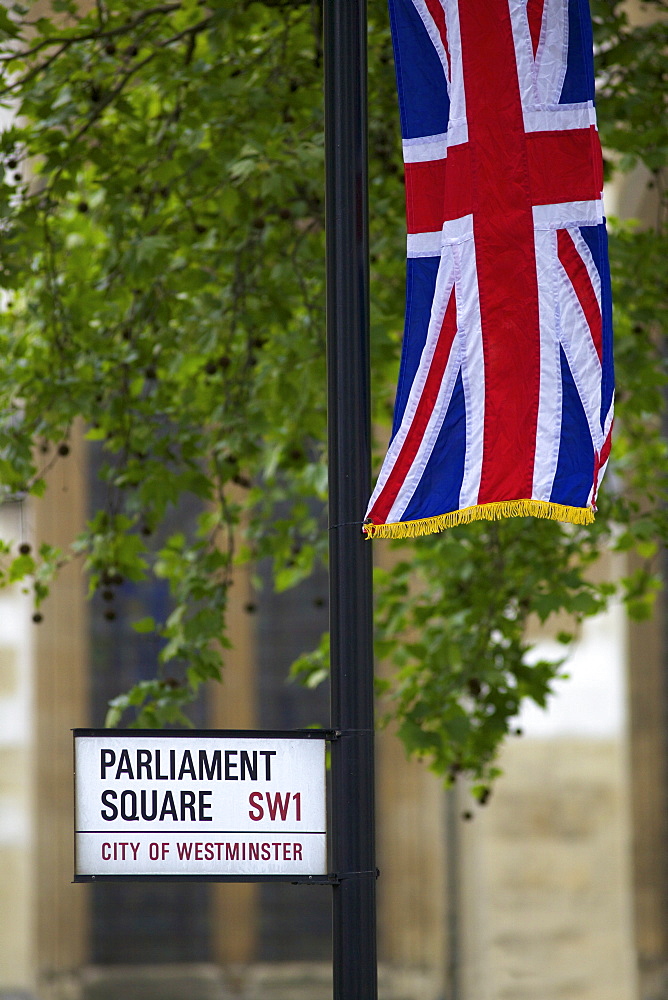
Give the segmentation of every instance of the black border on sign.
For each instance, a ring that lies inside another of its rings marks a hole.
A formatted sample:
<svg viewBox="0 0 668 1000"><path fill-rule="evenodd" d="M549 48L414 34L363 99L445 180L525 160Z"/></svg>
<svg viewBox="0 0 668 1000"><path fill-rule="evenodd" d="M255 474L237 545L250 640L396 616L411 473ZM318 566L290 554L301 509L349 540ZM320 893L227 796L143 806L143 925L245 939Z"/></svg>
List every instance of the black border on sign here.
<svg viewBox="0 0 668 1000"><path fill-rule="evenodd" d="M75 738L82 736L113 738L117 736L129 737L138 736L147 736L161 738L237 738L318 739L333 740L340 736L339 731L328 729L260 730L227 729L223 730L201 729L182 729L174 730L129 728L125 729L93 728L74 728L72 731Z"/></svg>
<svg viewBox="0 0 668 1000"><path fill-rule="evenodd" d="M122 882L208 882L253 883L276 882L295 884L334 885L341 881L337 875L256 875L239 876L229 875L212 876L204 875L164 875L74 875L72 883Z"/></svg>
<svg viewBox="0 0 668 1000"><path fill-rule="evenodd" d="M171 739L178 738L308 739L335 740L341 736L341 732L331 729L263 730L233 730L189 729L173 730L141 729L73 728L73 756L74 752L74 741L79 737L96 737L117 738L146 736ZM187 875L150 874L130 875L81 875L75 874L71 883L146 882L201 882L224 883L280 883L314 885L338 885L340 880L336 874L306 875ZM76 869L76 829L74 843L75 854L74 865ZM73 774L76 782L76 769L74 765Z"/></svg>

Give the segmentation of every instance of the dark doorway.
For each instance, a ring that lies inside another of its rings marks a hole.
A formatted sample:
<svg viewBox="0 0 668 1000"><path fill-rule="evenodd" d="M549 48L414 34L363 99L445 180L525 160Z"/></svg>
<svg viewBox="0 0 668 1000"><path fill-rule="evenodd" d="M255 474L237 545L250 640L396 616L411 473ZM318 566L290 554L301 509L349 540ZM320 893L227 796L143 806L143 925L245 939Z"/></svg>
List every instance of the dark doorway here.
<svg viewBox="0 0 668 1000"><path fill-rule="evenodd" d="M328 626L328 583L326 571L322 570L301 585L279 594L272 591L269 566L262 566L260 572L264 586L257 599L256 626L256 646L258 654L260 728L289 729L329 725L329 685L324 683L312 691L287 680L290 665L302 654L315 648ZM308 961L329 960L331 956L331 890L325 886L294 886L287 884L263 884L261 888L259 958L263 961Z"/></svg>
<svg viewBox="0 0 668 1000"><path fill-rule="evenodd" d="M155 964L181 962L205 962L211 959L209 886L201 883L119 883L92 884L92 963L105 965L126 964ZM114 588L114 600L106 601L98 594L91 602L90 629L91 691L93 726L103 726L109 700L142 680L155 676L161 641L153 635L138 635L131 627L132 622L147 616L164 621L168 606L167 586L160 580L136 584L127 581ZM100 452L91 451L89 488L93 510L104 504L96 474L101 459ZM203 700L188 713L196 726L206 728L206 712ZM196 510L183 507L175 520L181 530L196 518Z"/></svg>

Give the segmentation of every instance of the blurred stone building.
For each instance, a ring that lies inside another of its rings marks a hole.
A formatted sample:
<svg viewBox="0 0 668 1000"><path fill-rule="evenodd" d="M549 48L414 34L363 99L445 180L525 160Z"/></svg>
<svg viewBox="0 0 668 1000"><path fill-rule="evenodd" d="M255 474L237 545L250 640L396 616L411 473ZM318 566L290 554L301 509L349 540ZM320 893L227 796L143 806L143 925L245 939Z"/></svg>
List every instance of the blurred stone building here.
<svg viewBox="0 0 668 1000"><path fill-rule="evenodd" d="M508 741L500 762L504 772L487 807L473 807L463 787L446 793L423 766L407 762L393 733L379 733L377 754L380 990L382 1000L657 1000L668 998L668 889L667 866L666 654L662 604L654 622L629 627L619 607L585 625L568 669L572 678L561 685L546 714L527 711L518 723L525 733ZM72 728L102 725L106 700L151 670L156 651L133 643L128 619L159 612L165 594L122 585L111 622L94 602L87 602L79 566L69 566L45 606L44 621L35 626L29 599L18 591L0 592L0 1000L280 1000L316 1000L331 996L329 888L247 884L73 884ZM328 722L327 691L305 692L284 682L289 662L315 642L327 623L326 579L284 595L252 591L241 575L234 589L231 632L235 640L223 687L208 690L197 724L212 728L291 728ZM71 455L52 470L47 500L37 505L16 503L0 508L1 536L19 542L67 544L94 501L94 459L75 441ZM608 195L608 211L626 217L653 217L645 177L631 174Z"/></svg>
<svg viewBox="0 0 668 1000"><path fill-rule="evenodd" d="M383 1000L659 1000L666 947L663 829L665 818L663 654L658 624L628 629L619 607L583 628L569 671L547 714L527 711L518 722L526 735L510 739L500 761L505 773L484 809L473 805L463 787L446 793L424 766L406 762L396 736L385 730L378 737L379 952ZM0 1000L229 1000L317 1000L331 996L330 891L326 886L176 883L73 884L72 728L102 725L107 699L150 671L157 651L138 645L128 620L159 612L164 593L122 585L109 622L100 603L86 601L80 567L71 565L45 605L43 622L34 625L28 597L16 592L0 593ZM309 692L284 682L289 662L316 641L327 622L326 578L283 595L252 591L242 575L234 588L231 631L237 645L229 657L224 686L209 689L196 723L211 728L291 728L328 722L327 690ZM0 510L4 537L64 544L92 504L94 459L80 444L52 471L48 503L6 506Z"/></svg>
<svg viewBox="0 0 668 1000"><path fill-rule="evenodd" d="M379 952L383 1000L562 1000L659 1000L661 992L638 993L634 933L643 963L663 963L661 856L656 837L661 795L659 740L660 700L640 708L639 736L629 741L624 649L643 659L643 688L661 673L661 655L633 630L630 640L620 608L584 628L566 680L547 714L527 712L519 722L526 734L507 743L501 762L504 772L487 807L474 807L463 788L447 793L423 766L406 763L400 743L390 731L378 737ZM0 998L55 1000L132 1000L318 998L331 996L329 888L322 886L177 883L73 884L72 728L102 724L107 699L150 670L156 652L137 644L128 619L159 611L164 594L124 584L115 605L115 620L107 621L102 605L86 602L80 568L71 566L46 604L43 622L34 625L28 597L16 592L0 594ZM327 622L326 579L277 597L267 588L252 594L247 578L239 577L232 612L236 648L229 657L224 687L211 689L199 710L198 725L216 728L290 728L328 722L327 691L307 692L284 682L289 662L316 641ZM80 445L53 472L48 505L6 505L1 512L5 537L64 542L84 516L91 497L94 460ZM630 752L639 742L644 756L638 787L648 778L650 801L630 799ZM633 809L637 812L635 866L633 849ZM647 880L649 857L654 857L654 877Z"/></svg>

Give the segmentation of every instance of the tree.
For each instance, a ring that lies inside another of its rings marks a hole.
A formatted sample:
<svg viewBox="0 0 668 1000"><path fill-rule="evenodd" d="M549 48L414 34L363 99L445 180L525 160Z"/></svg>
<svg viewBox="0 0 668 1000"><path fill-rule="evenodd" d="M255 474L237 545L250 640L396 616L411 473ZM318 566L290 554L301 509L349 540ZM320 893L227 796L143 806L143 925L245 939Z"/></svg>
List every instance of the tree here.
<svg viewBox="0 0 668 1000"><path fill-rule="evenodd" d="M43 495L47 470L68 459L68 438L77 421L104 452L104 502L67 551L2 548L2 583L24 582L40 607L52 578L69 559L82 559L92 592L153 574L169 582L173 605L167 621L138 620L137 637L157 631L164 641L158 674L112 702L110 723L131 717L143 727L185 722L185 709L204 680L220 677L219 646L227 644L226 609L233 564L271 556L277 588L291 587L325 559L324 242L321 8L319 0L265 0L261 2L102 0L85 13L73 0L53 0L54 16L31 19L28 5L0 12L2 96L15 118L0 139L5 175L0 187L3 227L0 400L0 480L5 495ZM617 437L614 477L595 525L582 529L524 519L462 527L404 548L393 571L377 573L378 652L392 659L397 673L380 687L409 751L424 755L447 777L464 770L478 778L483 799L497 749L524 697L544 704L560 663L527 664L526 620L566 610L576 622L604 607L616 584L593 582L587 572L604 545L637 550L646 562L623 583L630 611L647 615L657 586L656 555L665 539L666 443L661 431L665 369L660 332L665 321L665 229L662 215L652 233L619 228L613 242L622 427ZM389 29L383 0L370 0L370 121L372 336L375 418L387 427L391 411L403 320L404 239L402 173ZM665 24L633 29L619 0L594 3L601 83L600 115L606 147L618 153L615 170L641 159L661 185L666 163L665 121L656 111L665 69ZM165 532L165 518L185 493L198 498L201 508L195 531ZM294 674L315 684L327 667L327 639L296 663Z"/></svg>

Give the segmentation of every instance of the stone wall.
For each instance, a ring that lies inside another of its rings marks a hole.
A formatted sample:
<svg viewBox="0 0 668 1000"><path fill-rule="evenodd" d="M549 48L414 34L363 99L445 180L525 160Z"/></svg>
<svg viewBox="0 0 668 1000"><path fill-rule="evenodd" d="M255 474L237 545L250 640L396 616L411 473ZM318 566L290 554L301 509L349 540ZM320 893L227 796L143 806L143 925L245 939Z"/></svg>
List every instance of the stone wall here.
<svg viewBox="0 0 668 1000"><path fill-rule="evenodd" d="M33 756L31 668L31 607L29 599L16 588L0 592L0 987L29 988L34 984L35 951L32 934L35 890L33 847L34 841L32 788ZM0 510L3 538L12 540L13 549L24 540L23 512L20 504L8 504Z"/></svg>
<svg viewBox="0 0 668 1000"><path fill-rule="evenodd" d="M625 747L622 740L562 739L515 739L506 746L500 762L504 772L487 807L473 809L474 816L461 835L462 983L464 1000L633 1000L637 996L633 945L630 834L628 814Z"/></svg>

